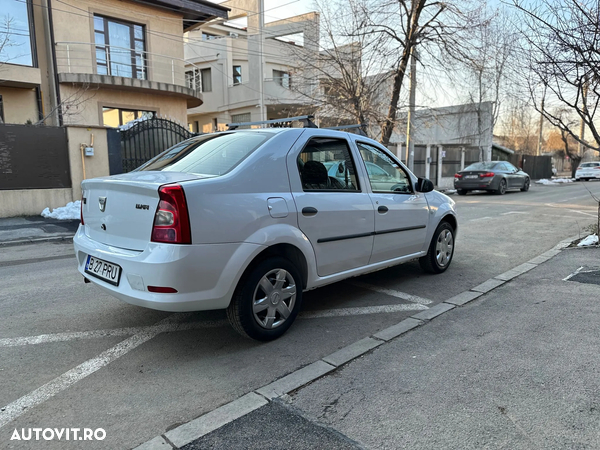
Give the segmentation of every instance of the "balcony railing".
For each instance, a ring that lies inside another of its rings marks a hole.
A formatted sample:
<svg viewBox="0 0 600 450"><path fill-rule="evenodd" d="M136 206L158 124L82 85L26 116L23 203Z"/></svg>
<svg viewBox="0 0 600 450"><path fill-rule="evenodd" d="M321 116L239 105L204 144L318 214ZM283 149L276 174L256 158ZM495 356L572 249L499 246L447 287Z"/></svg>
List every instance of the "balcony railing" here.
<svg viewBox="0 0 600 450"><path fill-rule="evenodd" d="M59 73L77 73L114 76L166 83L183 86L202 92L200 69L193 64L182 59L135 49L101 44L80 42L56 42L56 52L57 68Z"/></svg>

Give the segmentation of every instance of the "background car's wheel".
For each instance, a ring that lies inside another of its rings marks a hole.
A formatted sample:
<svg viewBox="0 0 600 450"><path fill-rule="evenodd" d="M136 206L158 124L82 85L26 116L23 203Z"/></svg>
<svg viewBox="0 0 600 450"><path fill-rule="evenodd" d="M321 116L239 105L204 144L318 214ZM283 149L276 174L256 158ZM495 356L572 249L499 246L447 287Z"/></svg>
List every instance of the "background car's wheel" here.
<svg viewBox="0 0 600 450"><path fill-rule="evenodd" d="M498 189L497 188L496 193L500 195L504 195L506 192L507 188L507 184L505 179L501 179L500 182Z"/></svg>
<svg viewBox="0 0 600 450"><path fill-rule="evenodd" d="M295 266L286 259L279 257L272 257L261 262L255 267L240 281L233 298L226 312L229 321L235 330L243 336L262 341L274 340L284 334L294 321L301 306L302 292L301 276Z"/></svg>
<svg viewBox="0 0 600 450"><path fill-rule="evenodd" d="M454 228L447 222L440 223L435 231L431 242L427 254L419 259L420 266L425 271L431 273L442 273L447 269L451 262L454 250Z"/></svg>
<svg viewBox="0 0 600 450"><path fill-rule="evenodd" d="M468 191L464 189L457 189L457 194L460 195L466 195Z"/></svg>
<svg viewBox="0 0 600 450"><path fill-rule="evenodd" d="M529 190L530 186L530 180L531 179L527 178L524 183L523 188L522 186L521 191L525 192Z"/></svg>

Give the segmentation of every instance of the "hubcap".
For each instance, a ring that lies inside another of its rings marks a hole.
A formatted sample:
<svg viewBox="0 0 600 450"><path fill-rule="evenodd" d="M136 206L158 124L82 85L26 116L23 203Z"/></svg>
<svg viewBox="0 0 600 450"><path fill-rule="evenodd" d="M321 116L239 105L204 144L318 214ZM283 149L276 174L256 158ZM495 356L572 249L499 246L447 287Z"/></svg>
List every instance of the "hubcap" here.
<svg viewBox="0 0 600 450"><path fill-rule="evenodd" d="M436 246L436 260L439 267L444 267L449 264L453 249L453 235L449 230L445 229L439 235L437 239Z"/></svg>
<svg viewBox="0 0 600 450"><path fill-rule="evenodd" d="M505 193L506 189L506 184L504 180L502 180L500 185L500 189L501 193Z"/></svg>
<svg viewBox="0 0 600 450"><path fill-rule="evenodd" d="M255 319L260 326L266 329L273 329L279 327L287 320L294 308L296 297L296 287L294 279L290 273L283 269L275 269L270 271L261 278L255 289L253 297L253 314Z"/></svg>

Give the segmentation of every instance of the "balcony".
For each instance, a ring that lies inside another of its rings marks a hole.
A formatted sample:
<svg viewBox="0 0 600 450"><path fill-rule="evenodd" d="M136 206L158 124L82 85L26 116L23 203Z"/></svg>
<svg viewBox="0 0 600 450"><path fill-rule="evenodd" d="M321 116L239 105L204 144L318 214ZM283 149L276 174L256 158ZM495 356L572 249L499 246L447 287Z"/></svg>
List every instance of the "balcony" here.
<svg viewBox="0 0 600 450"><path fill-rule="evenodd" d="M72 83L76 84L107 87L113 89L138 90L181 97L186 99L188 109L203 104L201 87L197 81L190 83L190 77L186 72L198 73L199 69L192 64L186 62L182 59L148 52L136 49L92 43L76 42L56 42L56 58L59 83ZM199 77L193 75L194 81Z"/></svg>

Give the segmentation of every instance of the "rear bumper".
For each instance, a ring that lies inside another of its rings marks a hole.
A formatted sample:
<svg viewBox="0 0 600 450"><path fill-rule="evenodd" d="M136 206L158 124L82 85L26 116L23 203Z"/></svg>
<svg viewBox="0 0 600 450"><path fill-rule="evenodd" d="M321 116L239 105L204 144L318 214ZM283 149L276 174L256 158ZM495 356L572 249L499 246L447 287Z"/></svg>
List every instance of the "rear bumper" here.
<svg viewBox="0 0 600 450"><path fill-rule="evenodd" d="M454 181L454 185L455 189L468 190L495 190L498 188L497 183L494 178L490 178L486 180L479 179L471 180L457 180L455 177Z"/></svg>
<svg viewBox="0 0 600 450"><path fill-rule="evenodd" d="M265 247L256 244L242 243L183 245L162 244L149 242L144 251L133 251L109 246L90 239L80 226L73 240L77 259L79 272L86 278L111 295L130 304L157 310L175 312L211 310L226 308L229 304L238 281L248 261ZM118 287L84 273L87 254L120 266L122 271ZM147 290L148 285L175 288L178 293L154 293Z"/></svg>
<svg viewBox="0 0 600 450"><path fill-rule="evenodd" d="M575 178L577 180L579 180L583 178L589 178L600 179L600 173L583 172L577 173L576 171ZM600 172L600 170L596 171L596 172Z"/></svg>

